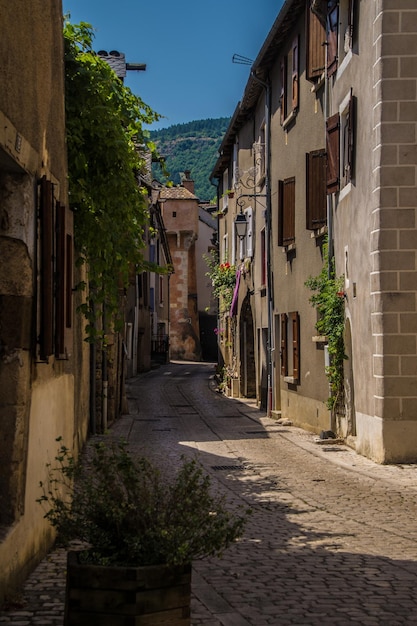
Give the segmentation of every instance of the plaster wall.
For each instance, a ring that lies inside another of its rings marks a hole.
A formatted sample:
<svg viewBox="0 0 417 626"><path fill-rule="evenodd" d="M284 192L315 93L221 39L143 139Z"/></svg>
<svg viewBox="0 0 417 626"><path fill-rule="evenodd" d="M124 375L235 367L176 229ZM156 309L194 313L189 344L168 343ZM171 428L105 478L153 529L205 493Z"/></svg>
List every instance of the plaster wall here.
<svg viewBox="0 0 417 626"><path fill-rule="evenodd" d="M47 380L47 376L42 376L32 387L29 422L28 447L26 469L24 506L19 521L7 529L0 545L1 578L2 591L10 592L21 583L49 547L54 535L49 523L43 519L44 510L36 501L43 493L38 483L47 479L47 471L46 464L53 461L60 445L55 439L61 437L64 444L71 448L73 440L74 388L74 378L66 375Z"/></svg>
<svg viewBox="0 0 417 626"><path fill-rule="evenodd" d="M274 323L279 325L279 315L297 311L300 319L300 364L299 381L296 385L286 382L280 374L280 328L276 326L273 330L275 341L275 386L280 388L281 406L282 415L291 419L295 424L319 431L324 425L329 428L327 409L325 403L328 396L328 384L326 376L323 349L311 340L317 333L315 326L318 315L308 300L313 293L304 285L308 277L319 275L323 265L321 234L306 229L306 153L325 148L324 119L324 88L312 92L312 83L306 80L306 63L305 14L303 13L294 27L287 35L281 51L271 71L272 93L271 145L272 254L274 289ZM294 39L298 34L299 38L299 106L295 121L281 125L279 104L281 61L290 50ZM295 176L295 244L293 250L278 246L278 235L279 181Z"/></svg>

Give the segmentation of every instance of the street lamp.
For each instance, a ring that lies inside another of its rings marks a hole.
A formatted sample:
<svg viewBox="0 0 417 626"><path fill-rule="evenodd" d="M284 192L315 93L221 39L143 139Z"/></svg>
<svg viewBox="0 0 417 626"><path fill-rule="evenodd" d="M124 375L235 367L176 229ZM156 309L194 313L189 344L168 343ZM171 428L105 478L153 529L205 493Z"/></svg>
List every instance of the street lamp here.
<svg viewBox="0 0 417 626"><path fill-rule="evenodd" d="M235 219L235 225L236 233L240 240L244 239L247 233L248 221L245 214L241 213L238 213Z"/></svg>

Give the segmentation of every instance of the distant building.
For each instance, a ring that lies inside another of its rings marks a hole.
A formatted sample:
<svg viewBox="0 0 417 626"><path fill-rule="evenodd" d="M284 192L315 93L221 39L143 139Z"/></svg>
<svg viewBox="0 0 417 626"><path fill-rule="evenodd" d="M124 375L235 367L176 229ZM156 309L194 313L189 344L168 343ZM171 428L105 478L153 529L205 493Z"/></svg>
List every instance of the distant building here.
<svg viewBox="0 0 417 626"><path fill-rule="evenodd" d="M209 255L211 251L217 249L217 218L215 215L218 206L205 203L199 205L199 230L198 239L196 243L196 261L198 305L200 336L202 359L206 361L217 361L218 356L217 339L215 332L217 325L217 301L213 296L213 290L210 278L206 275L209 269L205 258Z"/></svg>
<svg viewBox="0 0 417 626"><path fill-rule="evenodd" d="M159 194L159 199L174 270L170 283L170 355L172 359L188 360L197 361L201 359L201 350L199 330L197 283L196 244L199 228L199 208L198 199L194 192L194 181L189 177L191 172L187 171L181 185L174 187L161 187Z"/></svg>

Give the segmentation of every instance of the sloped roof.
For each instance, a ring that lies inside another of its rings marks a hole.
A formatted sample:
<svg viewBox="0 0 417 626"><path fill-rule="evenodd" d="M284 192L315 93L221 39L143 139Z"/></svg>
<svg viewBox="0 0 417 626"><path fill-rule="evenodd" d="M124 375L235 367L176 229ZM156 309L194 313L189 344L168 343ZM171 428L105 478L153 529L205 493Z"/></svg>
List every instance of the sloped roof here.
<svg viewBox="0 0 417 626"><path fill-rule="evenodd" d="M162 187L160 191L159 199L163 201L164 200L174 199L189 200L198 200L197 196L184 187L180 186L174 187Z"/></svg>
<svg viewBox="0 0 417 626"><path fill-rule="evenodd" d="M211 174L211 178L218 178L227 165L230 159L236 134L250 116L264 88L262 83L268 80L269 71L276 60L283 45L286 41L289 32L293 27L306 5L305 0L285 0L283 5L252 66L250 74L242 99L237 105L222 142L219 148L219 156Z"/></svg>

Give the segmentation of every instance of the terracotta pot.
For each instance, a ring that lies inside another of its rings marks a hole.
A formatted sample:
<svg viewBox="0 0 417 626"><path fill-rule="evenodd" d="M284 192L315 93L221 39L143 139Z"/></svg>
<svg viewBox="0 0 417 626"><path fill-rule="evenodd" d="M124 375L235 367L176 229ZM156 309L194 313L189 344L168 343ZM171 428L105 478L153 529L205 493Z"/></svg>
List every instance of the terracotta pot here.
<svg viewBox="0 0 417 626"><path fill-rule="evenodd" d="M167 626L190 626L191 565L170 567L165 565L140 567L102 566L80 563L77 552L69 551L67 563L67 582L64 626Z"/></svg>

